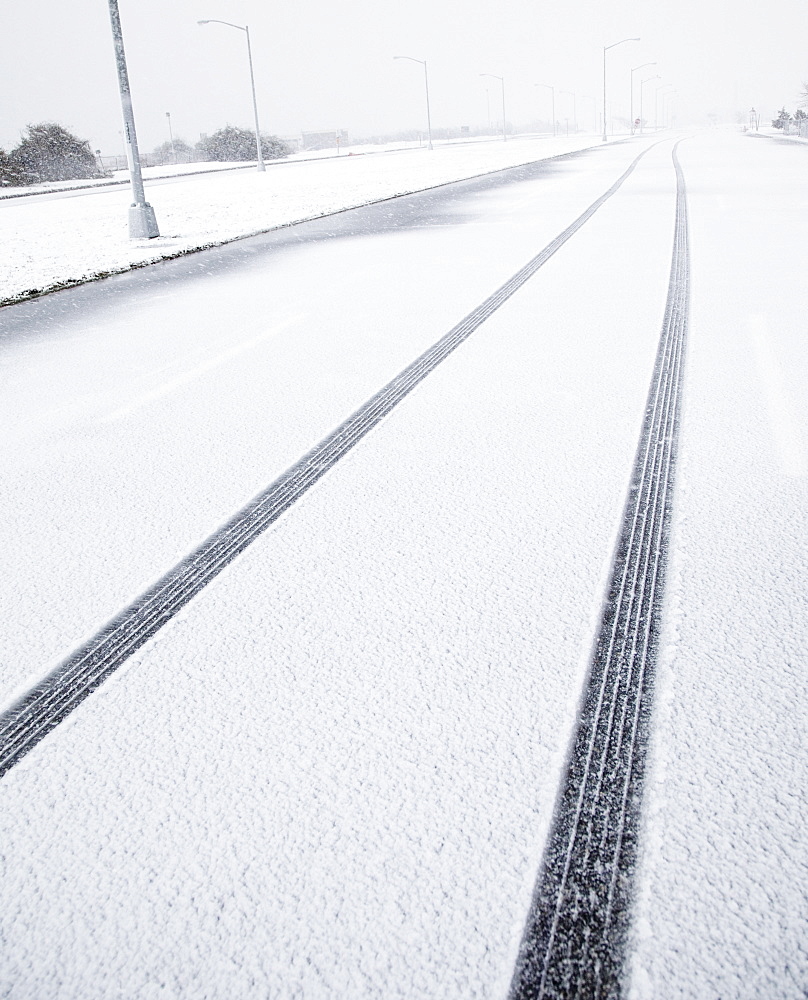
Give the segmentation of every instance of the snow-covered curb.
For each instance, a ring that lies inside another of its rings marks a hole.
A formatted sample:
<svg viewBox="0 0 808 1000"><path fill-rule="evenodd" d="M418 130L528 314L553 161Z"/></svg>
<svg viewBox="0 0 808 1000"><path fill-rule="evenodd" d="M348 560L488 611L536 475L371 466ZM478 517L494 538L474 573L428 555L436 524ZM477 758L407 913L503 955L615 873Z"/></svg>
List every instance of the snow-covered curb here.
<svg viewBox="0 0 808 1000"><path fill-rule="evenodd" d="M0 187L0 201L18 198L29 198L83 190L126 185L130 183L128 172L119 170L103 178L85 179L46 183L22 187ZM255 163L238 162L217 164L208 163L188 164L181 165L186 169L172 170L170 165L159 167L145 168L142 172L145 180L160 180L233 170L255 169Z"/></svg>
<svg viewBox="0 0 808 1000"><path fill-rule="evenodd" d="M602 144L593 136L570 139L520 139L501 144L485 143L442 147L429 154L424 150L408 150L384 157L345 156L287 163L287 170L266 172L244 171L189 176L147 189L147 196L155 208L162 236L154 240L129 240L127 226L128 190L120 188L95 190L54 199L13 199L0 205L0 224L7 255L0 267L0 305L7 305L62 289L324 216L536 161L552 159Z"/></svg>

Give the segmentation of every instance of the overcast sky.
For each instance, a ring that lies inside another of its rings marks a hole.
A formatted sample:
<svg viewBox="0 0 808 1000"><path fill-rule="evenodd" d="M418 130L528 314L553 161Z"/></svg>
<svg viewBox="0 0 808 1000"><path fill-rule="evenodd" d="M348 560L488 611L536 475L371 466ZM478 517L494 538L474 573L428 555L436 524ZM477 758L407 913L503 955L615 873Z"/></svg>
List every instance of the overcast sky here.
<svg viewBox="0 0 808 1000"><path fill-rule="evenodd" d="M499 81L480 77L481 72L505 77L507 119L517 125L550 116L549 91L533 85L540 82L556 87L556 118L572 118L572 99L560 90L578 92L578 123L589 127L601 92L602 46L628 36L642 37L608 53L609 97L616 113L628 116L630 69L648 61L658 65L635 74L635 81L659 72L661 79L645 85L647 118L653 86L670 83L676 90L681 123L706 124L710 111L727 118L755 104L769 118L784 103L793 111L802 82L808 80L808 0L774 0L766 5L746 0L513 0L496 4L475 0L354 0L350 3L310 0L282 3L253 0L119 0L140 146L144 153L169 137L165 112L170 112L175 135L192 142L227 123L251 127L252 115L244 33L219 25L197 26L199 19L214 18L250 25L262 130L282 135L339 127L361 135L424 127L423 75L418 64L392 60L398 54L428 59L433 126L483 125L499 115ZM3 0L0 48L0 147L13 147L27 123L55 119L106 153L122 153L120 111L106 0Z"/></svg>

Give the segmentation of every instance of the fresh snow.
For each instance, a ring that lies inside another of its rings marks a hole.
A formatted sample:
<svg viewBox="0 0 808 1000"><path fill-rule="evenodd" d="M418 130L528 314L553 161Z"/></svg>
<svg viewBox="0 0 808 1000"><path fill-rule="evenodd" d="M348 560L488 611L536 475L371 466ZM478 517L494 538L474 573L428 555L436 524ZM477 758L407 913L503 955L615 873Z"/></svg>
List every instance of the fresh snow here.
<svg viewBox="0 0 808 1000"><path fill-rule="evenodd" d="M646 799L647 823L639 889L632 997L636 1000L752 1000L760 997L799 1000L808 990L808 892L806 778L808 715L808 433L806 328L808 253L802 222L808 211L805 149L784 144L707 136L681 145L681 157L690 192L693 288L692 316L665 644L658 676L656 721Z"/></svg>
<svg viewBox="0 0 808 1000"><path fill-rule="evenodd" d="M225 170L145 182L147 200L154 206L161 236L151 240L130 240L128 233L128 208L132 195L128 187L97 187L0 201L0 303L52 287L83 280L232 240L247 235L409 192L595 145L596 138L579 136L571 138L540 137L439 146L430 153L425 147L374 154L283 161L270 165L265 173L249 170ZM152 168L160 174L170 173L162 168Z"/></svg>
<svg viewBox="0 0 808 1000"><path fill-rule="evenodd" d="M649 151L620 190L549 262L321 482L0 783L4 846L0 862L0 996L23 998L458 998L505 998L552 812L611 562L663 315L672 242L675 187L668 137ZM611 184L649 142L639 139L550 163L530 181L438 189L0 309L6 489L2 501L4 644L0 697L6 705L520 268ZM636 999L802 997L806 983L805 748L806 441L805 246L799 228L806 201L802 147L713 132L690 138L679 148L691 199L693 298L675 517L629 972ZM38 201L55 209L108 195Z"/></svg>

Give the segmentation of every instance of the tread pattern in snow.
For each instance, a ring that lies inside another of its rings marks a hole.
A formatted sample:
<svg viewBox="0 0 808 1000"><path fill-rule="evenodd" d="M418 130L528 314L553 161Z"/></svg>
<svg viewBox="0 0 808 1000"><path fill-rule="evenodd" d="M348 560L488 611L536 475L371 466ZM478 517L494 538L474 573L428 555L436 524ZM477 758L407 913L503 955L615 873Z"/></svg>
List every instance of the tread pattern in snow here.
<svg viewBox="0 0 808 1000"><path fill-rule="evenodd" d="M644 421L603 614L568 765L512 981L509 1000L539 1000L543 998L602 1000L620 997L622 965L629 914L652 695L654 657L658 637L674 477L689 300L689 272L686 191L675 144L672 154L677 182L675 234L667 304Z"/></svg>
<svg viewBox="0 0 808 1000"><path fill-rule="evenodd" d="M326 438L263 491L214 534L23 697L0 717L0 773L1 777L79 705L310 488L533 275L619 189L651 146L639 154L613 185L591 205L577 219L485 301L377 393Z"/></svg>

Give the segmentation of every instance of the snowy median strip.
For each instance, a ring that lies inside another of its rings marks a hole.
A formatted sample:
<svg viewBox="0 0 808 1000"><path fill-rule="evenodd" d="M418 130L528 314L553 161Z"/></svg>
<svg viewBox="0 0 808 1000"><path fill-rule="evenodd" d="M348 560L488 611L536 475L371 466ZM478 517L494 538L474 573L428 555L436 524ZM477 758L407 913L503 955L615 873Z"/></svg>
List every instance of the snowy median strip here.
<svg viewBox="0 0 808 1000"><path fill-rule="evenodd" d="M441 147L432 152L410 150L374 156L350 156L283 164L283 168L262 173L237 171L201 174L151 185L147 194L157 213L162 236L152 240L129 240L127 227L128 189L119 187L66 192L48 197L10 199L0 203L0 236L6 253L0 265L0 306L275 229L403 195L600 145L591 137L572 139L530 139Z"/></svg>

